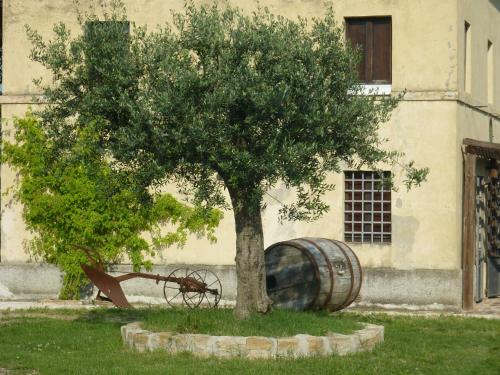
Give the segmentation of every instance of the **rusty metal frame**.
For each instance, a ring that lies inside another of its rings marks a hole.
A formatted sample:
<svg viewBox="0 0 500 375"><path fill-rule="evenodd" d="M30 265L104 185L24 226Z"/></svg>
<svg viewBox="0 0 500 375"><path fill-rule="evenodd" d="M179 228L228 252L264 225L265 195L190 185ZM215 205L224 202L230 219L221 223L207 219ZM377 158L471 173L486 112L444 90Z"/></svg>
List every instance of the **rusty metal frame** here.
<svg viewBox="0 0 500 375"><path fill-rule="evenodd" d="M189 276L184 277L162 276L158 274L155 275L147 273L137 272L127 273L120 276L112 276L106 273L102 258L96 250L89 247L78 245L72 245L72 246L85 252L91 265L81 264L82 269L90 280L98 287L97 299L113 302L118 307L129 308L133 307L128 301L120 285L121 282L135 278L139 278L155 280L157 285L160 281L175 283L179 285L179 289L183 294L189 292L196 292L202 294L210 293L217 296L221 293L216 289L208 288L206 284ZM101 297L102 292L106 297Z"/></svg>

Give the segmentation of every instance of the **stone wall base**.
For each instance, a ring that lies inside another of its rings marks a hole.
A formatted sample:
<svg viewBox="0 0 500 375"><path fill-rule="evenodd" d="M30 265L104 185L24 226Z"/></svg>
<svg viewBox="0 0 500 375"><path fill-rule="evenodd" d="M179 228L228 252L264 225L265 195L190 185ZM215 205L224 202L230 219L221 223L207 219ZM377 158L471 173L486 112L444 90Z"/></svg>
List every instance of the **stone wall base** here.
<svg viewBox="0 0 500 375"><path fill-rule="evenodd" d="M391 268L363 268L363 282L359 302L369 303L424 305L440 304L450 308L460 309L462 292L461 283L461 270L431 270L427 269L405 270L399 270ZM62 283L62 275L55 266L37 263L0 263L0 299L27 299L56 298ZM154 281L142 279L134 279L121 283L127 297L133 302L163 303L163 284L156 285ZM209 266L203 265L187 265L191 269L207 268L217 274L221 281L223 290L223 302L230 304L235 301L236 293L236 274L234 265ZM152 274L168 275L175 269L186 265L158 265L153 268ZM121 265L114 268L116 272L131 272L130 266Z"/></svg>

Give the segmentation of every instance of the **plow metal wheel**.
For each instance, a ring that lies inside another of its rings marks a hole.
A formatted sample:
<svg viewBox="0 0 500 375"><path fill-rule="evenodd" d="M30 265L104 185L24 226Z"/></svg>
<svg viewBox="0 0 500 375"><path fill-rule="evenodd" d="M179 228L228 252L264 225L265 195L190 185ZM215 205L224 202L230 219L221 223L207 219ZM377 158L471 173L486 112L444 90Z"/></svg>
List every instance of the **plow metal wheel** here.
<svg viewBox="0 0 500 375"><path fill-rule="evenodd" d="M217 307L217 306L220 301L222 293L222 285L219 279L216 274L209 270L205 269L200 269L195 271L201 276L201 282L206 285L206 290L204 294L203 293L204 300L208 305L208 307L213 308Z"/></svg>
<svg viewBox="0 0 500 375"><path fill-rule="evenodd" d="M189 308L195 308L199 306L204 298L205 292L203 289L195 288L188 288L183 291L182 296L185 303ZM187 277L188 280L194 280L202 285L204 284L201 277L197 271L192 271Z"/></svg>
<svg viewBox="0 0 500 375"><path fill-rule="evenodd" d="M222 286L220 281L216 274L209 270L205 269L200 269L195 271L191 271L186 268L178 268L171 272L167 278L164 285L164 296L167 303L172 307L176 305L183 304L190 308L195 308L199 306L203 303L207 305L207 307L216 308L221 298Z"/></svg>
<svg viewBox="0 0 500 375"><path fill-rule="evenodd" d="M180 299L181 295L183 298L184 290L182 285L177 282L171 281L165 281L164 288L164 297L166 301L171 307L175 307L175 305L182 304L184 299ZM186 278L190 272L187 268L178 268L171 272L168 276L169 279L179 279Z"/></svg>

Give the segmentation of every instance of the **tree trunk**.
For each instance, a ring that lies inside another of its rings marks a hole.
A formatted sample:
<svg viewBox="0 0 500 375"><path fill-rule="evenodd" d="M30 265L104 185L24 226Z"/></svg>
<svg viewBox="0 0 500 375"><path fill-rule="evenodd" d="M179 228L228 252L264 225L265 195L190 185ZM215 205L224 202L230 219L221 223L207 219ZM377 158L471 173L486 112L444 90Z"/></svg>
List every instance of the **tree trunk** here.
<svg viewBox="0 0 500 375"><path fill-rule="evenodd" d="M263 233L260 206L260 202L256 203L252 201L239 192L230 192L235 220L236 238L236 253L237 293L235 314L238 319L246 319L254 312L265 313L269 310L271 302L267 295L266 288Z"/></svg>

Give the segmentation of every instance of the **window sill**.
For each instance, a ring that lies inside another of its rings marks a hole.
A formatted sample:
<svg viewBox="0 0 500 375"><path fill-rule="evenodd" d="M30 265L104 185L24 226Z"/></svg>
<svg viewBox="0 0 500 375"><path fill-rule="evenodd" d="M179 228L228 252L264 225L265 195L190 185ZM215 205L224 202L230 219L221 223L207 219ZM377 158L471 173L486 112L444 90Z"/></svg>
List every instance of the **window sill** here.
<svg viewBox="0 0 500 375"><path fill-rule="evenodd" d="M360 90L349 90L348 93L350 95L356 94L359 95L364 95L379 96L390 95L392 91L392 84L359 84Z"/></svg>
<svg viewBox="0 0 500 375"><path fill-rule="evenodd" d="M344 242L350 246L370 247L377 247L381 246L383 247L392 245L392 241L380 242L368 242L370 241L362 242L357 242L349 241L344 239Z"/></svg>
<svg viewBox="0 0 500 375"><path fill-rule="evenodd" d="M363 84L361 85L360 85L362 89L361 93L365 95L390 95L392 90L392 85L390 84Z"/></svg>

